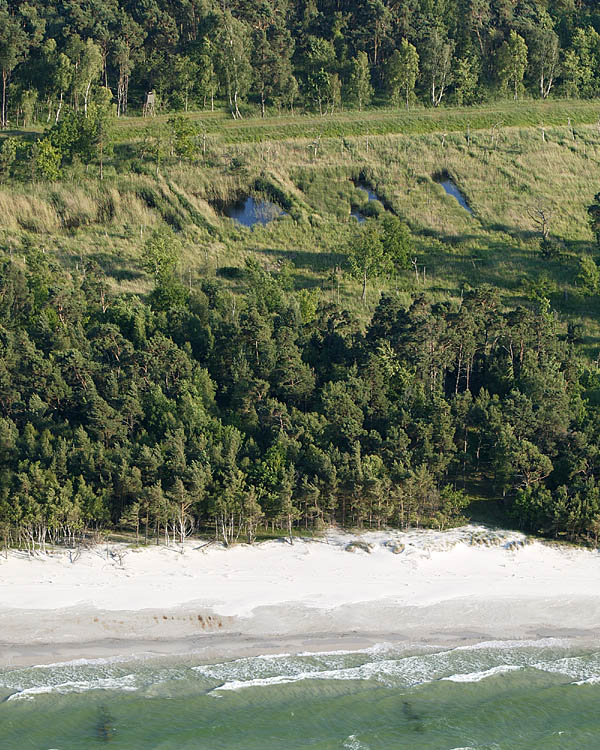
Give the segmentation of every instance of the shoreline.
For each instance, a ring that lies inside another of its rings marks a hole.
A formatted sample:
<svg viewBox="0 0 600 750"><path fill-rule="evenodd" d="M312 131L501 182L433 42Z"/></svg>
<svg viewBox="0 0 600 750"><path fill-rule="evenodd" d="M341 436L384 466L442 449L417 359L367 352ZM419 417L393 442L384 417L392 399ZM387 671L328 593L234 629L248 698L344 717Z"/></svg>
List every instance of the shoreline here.
<svg viewBox="0 0 600 750"><path fill-rule="evenodd" d="M600 555L594 551L530 543L520 534L471 526L444 532L422 531L377 531L355 535L332 530L324 539L297 540L295 545L274 541L225 549L214 544L205 549L190 541L182 552L164 548L129 550L122 548L121 564L97 550L85 550L74 564L67 552L29 559L15 553L0 562L0 666L11 668L86 659L120 657L166 657L193 653L206 661L270 653L364 648L381 642L462 645L483 641L557 638L583 644L597 645L600 631Z"/></svg>
<svg viewBox="0 0 600 750"><path fill-rule="evenodd" d="M314 653L359 652L382 644L406 647L440 647L449 649L472 646L481 643L535 643L548 640L583 649L593 649L599 646L598 630L594 628L582 628L531 624L517 628L501 624L499 628L486 630L466 629L461 632L455 624L445 630L427 631L415 627L406 631L366 631L352 630L348 632L318 631L263 635L240 632L231 632L201 636L189 635L150 638L137 635L127 638L116 632L103 638L80 640L82 636L90 635L84 631L77 634L77 640L25 642L0 641L0 669L13 669L71 664L79 662L166 660L193 659L200 663L208 663L267 655ZM121 613L126 620L130 614L132 624L137 613ZM29 617L28 613L16 612L17 617Z"/></svg>

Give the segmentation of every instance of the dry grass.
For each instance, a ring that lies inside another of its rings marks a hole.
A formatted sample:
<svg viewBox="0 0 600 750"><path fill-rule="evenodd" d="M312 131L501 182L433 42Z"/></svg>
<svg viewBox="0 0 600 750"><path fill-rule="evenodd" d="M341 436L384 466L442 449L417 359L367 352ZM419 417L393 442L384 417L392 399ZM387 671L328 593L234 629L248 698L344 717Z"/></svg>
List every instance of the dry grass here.
<svg viewBox="0 0 600 750"><path fill-rule="evenodd" d="M48 201L24 191L9 190L5 188L0 191L0 211L3 218L3 228L5 232L17 233L26 230L38 233L52 233L60 230L60 220L55 209Z"/></svg>

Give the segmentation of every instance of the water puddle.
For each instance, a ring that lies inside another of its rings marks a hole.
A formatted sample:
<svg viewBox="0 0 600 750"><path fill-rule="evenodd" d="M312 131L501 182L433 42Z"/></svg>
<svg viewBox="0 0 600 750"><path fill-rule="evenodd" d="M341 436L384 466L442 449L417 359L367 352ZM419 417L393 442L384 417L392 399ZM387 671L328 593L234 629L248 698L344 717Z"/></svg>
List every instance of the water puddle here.
<svg viewBox="0 0 600 750"><path fill-rule="evenodd" d="M224 213L228 217L233 219L240 224L247 227L252 227L258 224L265 225L277 218L288 214L276 204L264 199L255 199L252 195L241 199L235 203L225 207Z"/></svg>
<svg viewBox="0 0 600 750"><path fill-rule="evenodd" d="M469 205L465 197L451 177L445 172L433 176L433 180L442 186L446 193L456 199L461 207L465 209L468 213L472 215L473 211Z"/></svg>
<svg viewBox="0 0 600 750"><path fill-rule="evenodd" d="M355 183L355 187L363 192L367 195L369 203L373 201L381 201L376 193L365 182L359 181ZM363 223L367 217L358 207L353 207L350 215L356 219L359 223Z"/></svg>
<svg viewBox="0 0 600 750"><path fill-rule="evenodd" d="M363 192L367 193L368 199L370 201L376 200L380 200L375 191L370 188L366 183L362 182L357 182L355 185L358 189L363 191Z"/></svg>

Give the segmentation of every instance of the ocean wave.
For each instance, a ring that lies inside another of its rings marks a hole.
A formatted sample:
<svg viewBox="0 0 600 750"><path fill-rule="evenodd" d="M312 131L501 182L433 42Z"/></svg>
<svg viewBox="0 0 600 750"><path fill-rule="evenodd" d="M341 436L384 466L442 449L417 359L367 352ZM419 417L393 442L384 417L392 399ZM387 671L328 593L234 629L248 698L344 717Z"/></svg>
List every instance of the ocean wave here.
<svg viewBox="0 0 600 750"><path fill-rule="evenodd" d="M199 676L220 681L252 679L256 677L268 677L284 675L293 675L305 668L301 660L289 654L284 654L279 656L263 655L242 658L220 663L194 666L192 670Z"/></svg>
<svg viewBox="0 0 600 750"><path fill-rule="evenodd" d="M144 691L149 695L153 694L165 684L182 684L195 675L187 665L164 664L148 659L123 659L78 660L58 664L53 667L47 665L0 671L0 688L4 695L4 700L13 700L51 693L74 693L97 689L123 691ZM168 695L171 691L170 687L164 691Z"/></svg>
<svg viewBox="0 0 600 750"><path fill-rule="evenodd" d="M590 656L554 658L556 649L564 643L555 638L523 641L487 641L443 650L421 647L417 653L387 644L357 651L305 652L292 656L288 655L266 659L262 656L194 667L197 676L220 683L208 690L215 692L293 683L308 680L372 680L389 687L411 687L438 680L454 682L477 682L492 676L532 668L550 672L573 673L573 679L587 679L600 673L600 662Z"/></svg>
<svg viewBox="0 0 600 750"><path fill-rule="evenodd" d="M587 685L600 684L600 675L596 675L585 679L575 681L570 684L574 685Z"/></svg>
<svg viewBox="0 0 600 750"><path fill-rule="evenodd" d="M326 658L340 656L354 656L365 655L386 658L394 654L399 655L403 655L410 652L425 652L438 651L440 646L412 643L403 643L382 642L366 647L361 647L354 649L326 650L322 651L307 651L296 653L295 656L300 657L322 657Z"/></svg>
<svg viewBox="0 0 600 750"><path fill-rule="evenodd" d="M573 684L593 684L592 681L596 680L600 682L600 652L595 652L590 654L575 656L568 656L552 660L539 661L531 666L541 671L563 675L573 680Z"/></svg>
<svg viewBox="0 0 600 750"><path fill-rule="evenodd" d="M75 659L69 661L43 664L33 665L30 669L40 670L67 667L92 667L102 665L107 665L121 663L126 661L130 661L135 657L131 656L127 657L123 656L113 656L111 657L102 657L86 659L86 658Z"/></svg>
<svg viewBox="0 0 600 750"><path fill-rule="evenodd" d="M577 685L600 683L600 653L576 653L556 638L523 641L487 641L450 648L430 645L379 643L364 649L305 652L297 654L265 654L209 664L166 664L147 659L123 665L122 658L85 659L0 672L0 687L9 700L33 697L40 694L78 692L97 689L138 690L150 696L159 691L167 697L182 690L199 689L215 697L233 691L309 681L370 681L386 687L408 689L431 682L473 683L498 675L526 670L560 674Z"/></svg>
<svg viewBox="0 0 600 750"><path fill-rule="evenodd" d="M343 747L347 750L369 750L369 746L362 743L355 735L351 735L343 742Z"/></svg>
<svg viewBox="0 0 600 750"><path fill-rule="evenodd" d="M363 648L356 649L344 650L320 651L306 651L297 653L296 656L301 657L310 657L333 656L343 656L360 654L367 653L368 650Z"/></svg>
<svg viewBox="0 0 600 750"><path fill-rule="evenodd" d="M235 691L246 688L255 687L261 687L293 683L308 679L333 679L333 677L325 672L308 672L304 673L299 673L295 675L279 675L268 678L259 678L248 680L234 680L215 687L212 692L221 691Z"/></svg>
<svg viewBox="0 0 600 750"><path fill-rule="evenodd" d="M448 681L469 683L478 682L492 676L509 672L521 670L523 667L515 665L499 665L483 671L451 675L440 679Z"/></svg>
<svg viewBox="0 0 600 750"><path fill-rule="evenodd" d="M471 644L454 647L453 651L476 651L486 649L516 649L537 648L542 649L555 647L557 648L569 646L569 641L565 639L560 639L552 637L547 638L514 640L502 640L482 641Z"/></svg>
<svg viewBox="0 0 600 750"><path fill-rule="evenodd" d="M355 666L343 666L333 669L323 669L316 665L306 665L294 664L286 672L265 676L228 679L213 689L213 691L235 691L248 688L287 684L309 680L321 680L356 681L373 680L389 687L412 687L439 679L448 679L459 682L461 675L456 673L445 674L451 667L446 660L433 658L426 660L420 655L402 659L368 662ZM462 673L463 681L476 681L490 675L492 670L497 670L498 666L487 670L488 674L484 671ZM511 669L521 669L521 666L501 665L504 671ZM432 657L439 657L435 653Z"/></svg>
<svg viewBox="0 0 600 750"><path fill-rule="evenodd" d="M11 701L25 699L31 699L40 694L59 693L57 694L80 693L92 690L108 690L131 691L138 690L135 681L135 676L131 674L120 678L109 678L93 680L73 681L55 684L41 685L25 688L8 696L7 701Z"/></svg>
<svg viewBox="0 0 600 750"><path fill-rule="evenodd" d="M266 677L258 677L247 679L231 679L215 687L212 692L221 691L234 691L254 687L261 687L293 683L309 680L320 680L355 681L372 679L391 686L399 681L408 687L413 686L425 681L420 677L411 679L406 672L396 661L384 661L380 662L367 662L357 666L340 667L335 669L323 669L315 665L305 665L303 670L296 664L287 673L277 674Z"/></svg>

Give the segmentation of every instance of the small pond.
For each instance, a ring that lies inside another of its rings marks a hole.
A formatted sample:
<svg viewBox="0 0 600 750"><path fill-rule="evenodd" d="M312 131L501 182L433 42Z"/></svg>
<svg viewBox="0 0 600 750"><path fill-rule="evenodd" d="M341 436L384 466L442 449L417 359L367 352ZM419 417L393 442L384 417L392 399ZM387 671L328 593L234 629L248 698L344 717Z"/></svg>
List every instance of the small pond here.
<svg viewBox="0 0 600 750"><path fill-rule="evenodd" d="M473 214L472 210L463 194L447 173L441 173L443 174L433 176L434 181L442 186L446 193L456 199L461 207L463 207L468 213Z"/></svg>
<svg viewBox="0 0 600 750"><path fill-rule="evenodd" d="M362 182L356 182L355 184L356 188L366 193L368 198L368 202L376 201L380 200L376 193L366 183ZM359 209L355 207L351 211L350 215L356 219L359 223L363 223L367 217Z"/></svg>
<svg viewBox="0 0 600 750"><path fill-rule="evenodd" d="M265 199L256 199L252 196L248 196L226 207L224 211L226 216L233 219L242 225L248 227L252 227L258 224L264 225L281 216L287 215L285 211L275 204Z"/></svg>

